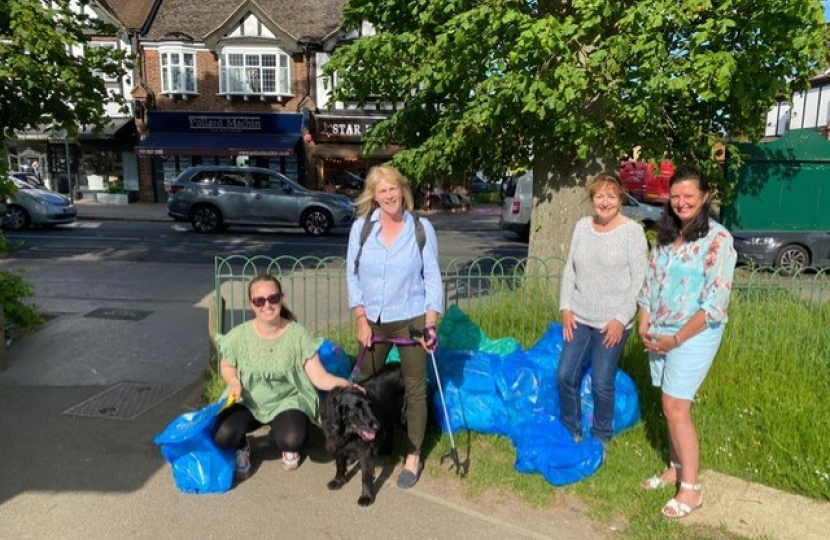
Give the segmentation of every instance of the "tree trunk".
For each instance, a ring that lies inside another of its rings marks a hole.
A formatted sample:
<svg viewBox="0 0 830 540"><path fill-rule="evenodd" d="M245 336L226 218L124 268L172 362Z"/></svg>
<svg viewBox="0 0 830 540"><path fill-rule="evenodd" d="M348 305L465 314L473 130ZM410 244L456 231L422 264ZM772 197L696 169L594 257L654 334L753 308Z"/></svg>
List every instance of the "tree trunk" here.
<svg viewBox="0 0 830 540"><path fill-rule="evenodd" d="M572 163L567 159L553 151L544 150L536 152L534 160L534 203L532 212L529 257L542 259L554 257L566 260L574 227L579 219L592 213L586 186L591 179L602 172L614 172L605 156L604 149L598 149L584 161Z"/></svg>

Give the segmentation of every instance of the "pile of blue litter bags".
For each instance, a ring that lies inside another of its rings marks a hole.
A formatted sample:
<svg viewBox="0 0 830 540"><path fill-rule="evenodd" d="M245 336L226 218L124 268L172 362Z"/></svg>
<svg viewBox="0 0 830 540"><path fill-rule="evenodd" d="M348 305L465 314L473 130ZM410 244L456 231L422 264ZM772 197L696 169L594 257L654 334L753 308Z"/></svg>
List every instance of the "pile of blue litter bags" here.
<svg viewBox="0 0 830 540"><path fill-rule="evenodd" d="M590 436L593 408L590 368L581 383L583 441L577 444L559 420L560 412L556 375L563 340L561 324L553 322L541 339L528 350L522 350L515 338L491 339L456 306L450 306L438 329L439 343L436 357L449 417L449 426L445 421L434 377L430 377L435 415L443 432L463 429L509 437L516 450L515 470L524 473L540 472L549 483L559 486L576 482L594 473L602 465L603 451L600 442ZM615 380L616 400L613 424L615 434L634 426L640 417L637 391L630 377L619 369Z"/></svg>

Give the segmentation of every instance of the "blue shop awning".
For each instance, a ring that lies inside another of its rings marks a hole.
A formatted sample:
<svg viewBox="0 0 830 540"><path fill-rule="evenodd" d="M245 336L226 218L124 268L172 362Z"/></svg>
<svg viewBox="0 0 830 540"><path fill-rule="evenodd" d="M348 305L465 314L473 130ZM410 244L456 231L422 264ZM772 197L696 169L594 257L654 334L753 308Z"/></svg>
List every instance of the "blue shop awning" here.
<svg viewBox="0 0 830 540"><path fill-rule="evenodd" d="M177 133L163 132L149 135L136 149L136 153L140 155L157 155L161 156L184 155L212 155L233 156L237 155L260 156L287 156L294 155L301 138L301 134L248 134L226 133Z"/></svg>

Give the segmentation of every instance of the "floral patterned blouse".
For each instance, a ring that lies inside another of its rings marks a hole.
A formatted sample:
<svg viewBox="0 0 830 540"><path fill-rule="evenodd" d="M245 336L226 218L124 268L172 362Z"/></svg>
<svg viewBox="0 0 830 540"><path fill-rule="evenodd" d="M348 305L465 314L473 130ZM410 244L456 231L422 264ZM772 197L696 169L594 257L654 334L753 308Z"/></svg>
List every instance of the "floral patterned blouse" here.
<svg viewBox="0 0 830 540"><path fill-rule="evenodd" d="M717 326L727 323L727 310L737 256L733 246L733 237L720 223L710 220L708 235L695 241L683 243L675 250L671 244L655 247L650 258L645 284L638 297L638 305L649 314L649 331L659 334L675 334L697 311L704 310L708 326Z"/></svg>

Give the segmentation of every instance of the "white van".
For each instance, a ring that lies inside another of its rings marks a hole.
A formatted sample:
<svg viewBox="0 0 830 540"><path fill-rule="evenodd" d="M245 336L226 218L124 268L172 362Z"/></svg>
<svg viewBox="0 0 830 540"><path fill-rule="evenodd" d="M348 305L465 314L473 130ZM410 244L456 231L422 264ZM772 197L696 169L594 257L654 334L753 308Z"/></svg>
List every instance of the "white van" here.
<svg viewBox="0 0 830 540"><path fill-rule="evenodd" d="M523 240L528 241L530 232L530 222L533 199L533 172L531 171L516 178L514 186L509 186L506 191L499 223L502 229L516 232ZM663 207L654 206L639 202L626 193L621 206L621 213L630 218L638 220L648 228L652 226L662 215Z"/></svg>
<svg viewBox="0 0 830 540"><path fill-rule="evenodd" d="M501 229L515 232L525 241L529 240L530 228L530 222L533 199L533 171L528 171L512 180L513 185L506 188L499 224Z"/></svg>

